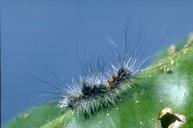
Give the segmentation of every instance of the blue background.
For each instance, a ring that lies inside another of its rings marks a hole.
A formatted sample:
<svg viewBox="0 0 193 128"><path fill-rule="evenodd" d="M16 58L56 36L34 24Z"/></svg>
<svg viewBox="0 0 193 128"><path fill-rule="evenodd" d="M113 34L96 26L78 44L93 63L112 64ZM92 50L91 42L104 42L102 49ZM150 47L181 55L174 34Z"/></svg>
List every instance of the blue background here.
<svg viewBox="0 0 193 128"><path fill-rule="evenodd" d="M13 1L8 0L4 1L1 1L2 12L1 16L1 28L2 40L1 38L2 58L2 82L1 80L2 88L2 119L3 123L17 114L34 105L46 100L47 98L37 93L33 94L30 92L47 91L53 91L53 88L46 86L39 81L28 77L29 74L37 76L42 79L47 80L54 81L57 86L54 76L47 72L44 68L48 68L57 74L62 78L67 80L71 79L71 76L80 72L80 62L86 58L92 58L97 55L105 56L107 52L105 43L109 41L105 38L108 34L115 42L119 43L123 39L124 23L127 16L131 14L138 18L133 22L140 24L148 29L156 28L156 32L161 33L159 38L163 38L166 33L166 35L164 46L167 46L165 44L169 44L183 40L189 33L193 31L193 7L192 9L193 2L189 0L179 2L175 0L170 2L150 1L143 2L135 1L110 1L112 2L104 1L86 1L82 2L78 1L71 2L60 0L49 0ZM158 36L151 36L152 40L159 41ZM151 47L149 43L146 47Z"/></svg>

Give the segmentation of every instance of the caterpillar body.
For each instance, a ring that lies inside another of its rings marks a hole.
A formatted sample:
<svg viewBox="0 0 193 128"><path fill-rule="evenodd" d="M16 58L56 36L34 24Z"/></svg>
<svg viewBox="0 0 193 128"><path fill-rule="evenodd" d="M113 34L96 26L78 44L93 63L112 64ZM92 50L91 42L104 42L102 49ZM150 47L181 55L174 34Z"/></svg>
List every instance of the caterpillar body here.
<svg viewBox="0 0 193 128"><path fill-rule="evenodd" d="M70 82L65 82L65 88L61 89L59 93L60 93L57 100L57 107L62 110L71 109L79 114L89 117L98 111L102 108L109 108L117 103L121 101L121 94L126 93L133 88L132 81L136 81L136 77L140 76L139 73L145 68L144 64L150 59L149 55L147 56L140 47L144 48L143 47L145 43L144 43L147 39L151 33L147 33L143 38L138 36L137 40L138 44L133 45L129 39L128 40L128 36L129 30L130 22L131 21L127 22L125 27L124 36L123 47L118 50L115 48L113 55L116 60L119 60L115 63L107 63L103 59L99 57L93 61L87 61L81 64L82 69L82 73L78 79L73 78ZM108 38L113 47L117 45L109 38Z"/></svg>

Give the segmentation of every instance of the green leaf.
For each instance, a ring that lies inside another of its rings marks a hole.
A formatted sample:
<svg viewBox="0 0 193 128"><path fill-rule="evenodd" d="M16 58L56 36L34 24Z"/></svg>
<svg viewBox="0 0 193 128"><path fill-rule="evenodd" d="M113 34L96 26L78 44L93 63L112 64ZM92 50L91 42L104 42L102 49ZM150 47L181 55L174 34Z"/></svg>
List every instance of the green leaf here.
<svg viewBox="0 0 193 128"><path fill-rule="evenodd" d="M39 105L35 107L34 107L26 112L22 114L17 116L16 118L12 120L5 126L3 127L8 128L61 128L67 124L68 121L69 123L71 116L74 114L72 113L74 112L70 111L65 112L60 110L55 106L58 104L54 103L51 103L53 104L49 104Z"/></svg>
<svg viewBox="0 0 193 128"><path fill-rule="evenodd" d="M108 109L103 109L94 115L89 118L85 118L82 116L77 116L72 110L62 111L57 108L55 103L51 105L46 104L35 107L23 114L18 116L7 124L4 128L61 128L65 127L70 128L136 128L167 128L167 122L170 126L170 128L178 128L170 125L176 125L178 118L182 124L178 127L193 128L193 36L189 36L183 45L179 46L177 50L174 49L173 53L168 54L168 51L164 51L160 58L152 65L143 71L141 73L137 79L133 84L133 88L128 90L133 93L131 95L125 94L120 95L121 101L115 105ZM171 110L171 112L167 111L169 116L163 113L164 110ZM174 122L171 121L171 118L174 119ZM129 82L124 84L130 84Z"/></svg>

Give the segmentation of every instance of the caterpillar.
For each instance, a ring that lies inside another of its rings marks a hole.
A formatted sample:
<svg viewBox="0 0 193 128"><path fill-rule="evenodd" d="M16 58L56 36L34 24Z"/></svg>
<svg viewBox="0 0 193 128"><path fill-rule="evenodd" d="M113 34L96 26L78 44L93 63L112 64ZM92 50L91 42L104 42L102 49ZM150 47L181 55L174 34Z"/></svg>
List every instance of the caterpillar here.
<svg viewBox="0 0 193 128"><path fill-rule="evenodd" d="M113 67L115 71L111 76L109 75L105 75L105 72L95 73L94 71L92 74L91 72L89 76L82 76L80 77L80 81L77 81L73 79L71 84L67 85L67 87L62 98L59 101L59 108L65 108L67 107L76 110L80 113L83 113L89 115L96 112L98 108L103 107L109 107L119 101L119 95L128 89L129 85L125 84L123 84L126 80L131 81L137 71L133 69L134 64L135 66L136 59L131 58L126 62L124 62L122 66L116 68L112 64L112 69ZM98 59L98 63L100 63L100 59ZM88 70L92 70L91 66ZM101 69L98 67L97 65L98 69Z"/></svg>
<svg viewBox="0 0 193 128"><path fill-rule="evenodd" d="M86 117L90 117L93 113L94 114L98 111L103 108L109 108L119 102L121 102L121 94L126 93L133 88L132 82L137 80L138 74L146 67L146 63L150 60L150 56L146 56L144 50L139 48L144 46L146 41L151 33L147 33L143 37L138 37L136 42L139 43L132 44L130 39L128 38L129 28L131 21L127 21L125 25L124 35L124 39L122 47L119 46L120 49L118 49L116 43L112 39L108 37L108 39L112 45L114 50L112 50L114 61L107 63L102 57L97 57L96 59L83 62L81 65L81 70L82 68L81 74L78 79L74 78L69 82L65 82L65 88L61 89L60 90L57 100L57 107L62 110L70 109ZM138 33L142 35L140 28Z"/></svg>

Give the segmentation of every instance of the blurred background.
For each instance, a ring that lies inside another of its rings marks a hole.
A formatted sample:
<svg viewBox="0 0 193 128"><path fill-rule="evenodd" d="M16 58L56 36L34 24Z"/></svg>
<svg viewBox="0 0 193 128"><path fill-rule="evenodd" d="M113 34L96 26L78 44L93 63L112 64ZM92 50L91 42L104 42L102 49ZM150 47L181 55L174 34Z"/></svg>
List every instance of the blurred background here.
<svg viewBox="0 0 193 128"><path fill-rule="evenodd" d="M105 56L109 54L107 37L109 37L118 44L123 41L124 35L125 19L130 15L134 15L134 20L132 21L135 26L140 25L145 27L147 31L151 30L155 30L156 36L150 36L151 40L155 41L154 43L162 40L162 44L152 47L153 42L143 45L143 49L147 49L149 46L152 49L161 49L173 43L182 41L189 33L193 31L193 9L192 7L193 3L191 0L181 1L147 1L140 2L137 0L108 1L86 0L80 1L46 0L19 0L15 1L7 0L1 0L1 47L1 69L2 73L1 84L1 105L2 123L4 123L16 115L22 112L26 109L34 105L39 104L50 99L41 94L41 91L53 91L54 89L44 84L39 81L29 77L29 75L32 75L47 81L52 81L57 87L58 85L57 80L54 75L46 70L49 69L63 79L70 80L72 76L80 74L80 62L87 58L95 59L96 56ZM135 32L134 28L129 30L131 33ZM151 51L145 51L152 55ZM129 38L133 38L131 34Z"/></svg>

